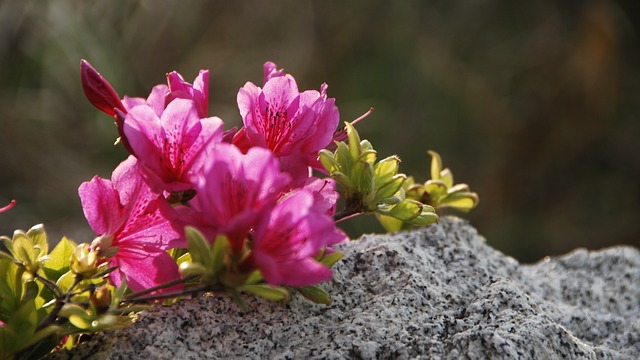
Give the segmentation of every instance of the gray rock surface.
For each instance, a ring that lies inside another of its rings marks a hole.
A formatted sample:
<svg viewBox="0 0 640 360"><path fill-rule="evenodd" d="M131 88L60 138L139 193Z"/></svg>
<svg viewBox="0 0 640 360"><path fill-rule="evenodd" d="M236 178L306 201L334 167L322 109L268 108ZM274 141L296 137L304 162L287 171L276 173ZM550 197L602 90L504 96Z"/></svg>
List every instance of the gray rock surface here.
<svg viewBox="0 0 640 360"><path fill-rule="evenodd" d="M73 353L59 352L52 359L200 359L214 358L278 359L411 358L436 359L640 359L640 253L635 248L617 247L591 252L580 249L561 257L546 259L534 265L523 265L488 246L474 228L458 218L444 218L440 224L412 232L389 235L370 235L340 247L346 256L334 269L334 279L323 286L332 296L332 306L315 305L296 295L287 306L249 298L250 312L243 312L228 298L209 296L183 301L171 307L159 307L145 313L135 325L127 329L100 335L81 345Z"/></svg>

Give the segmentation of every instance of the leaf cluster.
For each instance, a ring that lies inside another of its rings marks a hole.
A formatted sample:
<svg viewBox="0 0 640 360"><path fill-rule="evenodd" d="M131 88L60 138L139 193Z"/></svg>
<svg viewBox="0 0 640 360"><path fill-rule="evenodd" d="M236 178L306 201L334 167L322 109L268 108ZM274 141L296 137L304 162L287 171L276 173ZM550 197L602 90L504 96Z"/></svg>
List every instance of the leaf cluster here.
<svg viewBox="0 0 640 360"><path fill-rule="evenodd" d="M0 359L24 359L39 358L58 346L73 344L80 334L113 329L132 323L128 314L136 309L120 308L119 304L126 286L117 290L113 296L114 289L106 283L105 276L114 269L107 268L106 264L98 265L97 261L87 261L78 258L78 254L88 255L90 259L96 256L88 254L86 244L77 245L71 240L63 238L50 253L46 233L42 225L37 225L26 231L16 230L11 238L4 236L0 238L7 251L0 251ZM66 341L62 345L61 340L66 337ZM110 304L104 306L106 299Z"/></svg>
<svg viewBox="0 0 640 360"><path fill-rule="evenodd" d="M377 162L377 153L368 140L360 140L358 132L351 124L346 122L348 144L342 141L336 142L337 148L333 153L328 150L320 150L319 159L325 169L329 174L341 187L341 192L345 200L345 209L341 215L348 216L360 213L373 213L390 217L417 226L423 226L436 222L438 218L433 207L418 200L407 197L405 192L404 185L407 180L407 175L398 172L400 160L397 156L391 156Z"/></svg>

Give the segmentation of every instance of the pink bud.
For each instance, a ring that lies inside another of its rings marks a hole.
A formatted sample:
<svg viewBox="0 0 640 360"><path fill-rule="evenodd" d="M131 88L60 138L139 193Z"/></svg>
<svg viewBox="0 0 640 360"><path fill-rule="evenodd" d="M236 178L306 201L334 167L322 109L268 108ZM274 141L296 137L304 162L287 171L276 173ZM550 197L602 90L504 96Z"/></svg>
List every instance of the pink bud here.
<svg viewBox="0 0 640 360"><path fill-rule="evenodd" d="M118 109L126 113L126 110L122 103L118 94L113 88L84 58L80 63L82 88L87 98L95 107L111 116L115 115L115 109Z"/></svg>

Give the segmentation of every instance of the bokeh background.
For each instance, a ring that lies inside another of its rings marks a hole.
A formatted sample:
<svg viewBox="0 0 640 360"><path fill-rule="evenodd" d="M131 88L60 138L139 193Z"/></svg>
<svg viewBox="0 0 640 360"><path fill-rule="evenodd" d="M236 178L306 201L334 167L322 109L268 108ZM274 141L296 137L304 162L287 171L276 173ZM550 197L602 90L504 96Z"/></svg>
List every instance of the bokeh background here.
<svg viewBox="0 0 640 360"><path fill-rule="evenodd" d="M382 156L397 154L402 158L401 170L423 181L428 175L427 149L438 150L458 182L466 182L481 196L480 206L466 217L495 247L527 263L581 246L594 249L615 244L640 244L640 14L635 1L490 0L454 1L409 0L397 1L342 1L82 0L2 0L0 8L0 204L16 198L18 205L0 217L0 235L44 222L53 240L65 234L79 242L92 240L76 191L79 184L98 174L105 178L126 155L124 148L111 146L117 135L111 119L94 108L84 99L79 80L79 60L88 59L114 86L121 95L146 96L153 85L165 82L164 73L176 69L190 82L201 68L211 68L210 113L221 117L229 127L241 124L235 101L238 89L247 81L262 83L262 63L270 59L296 77L301 89L318 89L321 82L329 83L329 95L336 98L343 120L352 120L373 106L375 113L358 126L362 137L370 140ZM351 235L380 230L373 217L344 222Z"/></svg>

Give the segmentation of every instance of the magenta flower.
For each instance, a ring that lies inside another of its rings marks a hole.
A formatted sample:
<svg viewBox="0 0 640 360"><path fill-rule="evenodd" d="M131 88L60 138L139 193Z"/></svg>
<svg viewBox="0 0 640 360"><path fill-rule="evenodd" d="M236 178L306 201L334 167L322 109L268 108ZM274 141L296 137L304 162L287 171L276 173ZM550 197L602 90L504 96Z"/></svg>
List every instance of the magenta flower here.
<svg viewBox="0 0 640 360"><path fill-rule="evenodd" d="M203 118L207 117L208 105L208 92L209 70L200 70L199 74L194 80L193 84L186 82L180 74L174 71L166 75L168 85L160 84L153 87L151 93L146 99L135 97L124 97L123 102L125 108L130 111L134 107L147 104L153 109L157 116L161 116L165 108L175 99L186 99L193 100L199 117Z"/></svg>
<svg viewBox="0 0 640 360"><path fill-rule="evenodd" d="M253 148L243 155L235 145L221 143L212 151L211 162L206 164L197 189L198 195L190 202L191 208L198 212L194 223L207 234L209 239L214 240L212 234L218 233L227 235L236 251L240 251L246 237L253 228L260 213L268 209L274 205L277 199L289 184L290 177L280 171L278 161L269 150L258 148Z"/></svg>
<svg viewBox="0 0 640 360"><path fill-rule="evenodd" d="M261 272L266 282L275 285L305 286L328 280L332 277L331 270L314 259L323 249L346 240L346 235L336 228L332 219L327 214L316 211L323 207L315 205L314 194L305 189L297 189L283 197L271 211L263 213L255 230L251 255L248 261L257 267Z"/></svg>
<svg viewBox="0 0 640 360"><path fill-rule="evenodd" d="M268 148L280 159L282 168L296 178L309 176L308 166L317 166L318 151L324 148L332 141L334 132L339 122L339 112L335 104L335 99L326 97L327 84L323 84L320 91L310 90L300 93L294 78L281 70L277 70L275 64L269 62L264 65L265 82L262 89L249 81L239 91L237 99L244 126L236 135L233 142L244 151L255 146Z"/></svg>
<svg viewBox="0 0 640 360"><path fill-rule="evenodd" d="M101 256L106 257L110 267L117 266L116 270L109 275L111 283L118 287L125 277L128 285L133 291L145 289L179 278L177 265L165 250L176 247L187 247L179 229L183 227L173 220L175 216L171 207L159 193L153 191L143 180L136 159L131 156L114 170L111 181L96 176L91 181L82 183L78 191L81 199L83 210L89 224L98 237L92 242L92 247L97 250ZM178 286L162 290L165 291L179 290Z"/></svg>
<svg viewBox="0 0 640 360"><path fill-rule="evenodd" d="M211 148L222 141L222 120L216 117L201 119L198 114L197 105L194 101L179 98L170 102L159 116L149 104L143 104L131 108L126 116L124 124L124 132L135 155L143 166L144 171L151 183L166 191L173 192L185 191L193 188L205 157Z"/></svg>
<svg viewBox="0 0 640 360"><path fill-rule="evenodd" d="M134 153L124 132L124 123L126 115L132 108L141 105L150 106L159 118L171 102L176 99L188 99L193 101L199 118L206 118L208 108L208 91L209 71L201 69L193 84L186 82L180 74L174 71L167 74L168 85L161 84L154 87L146 99L126 96L121 100L116 92L106 79L101 76L86 60L81 60L81 80L84 93L88 100L99 109L109 115L114 117L120 138L128 151L132 154Z"/></svg>

